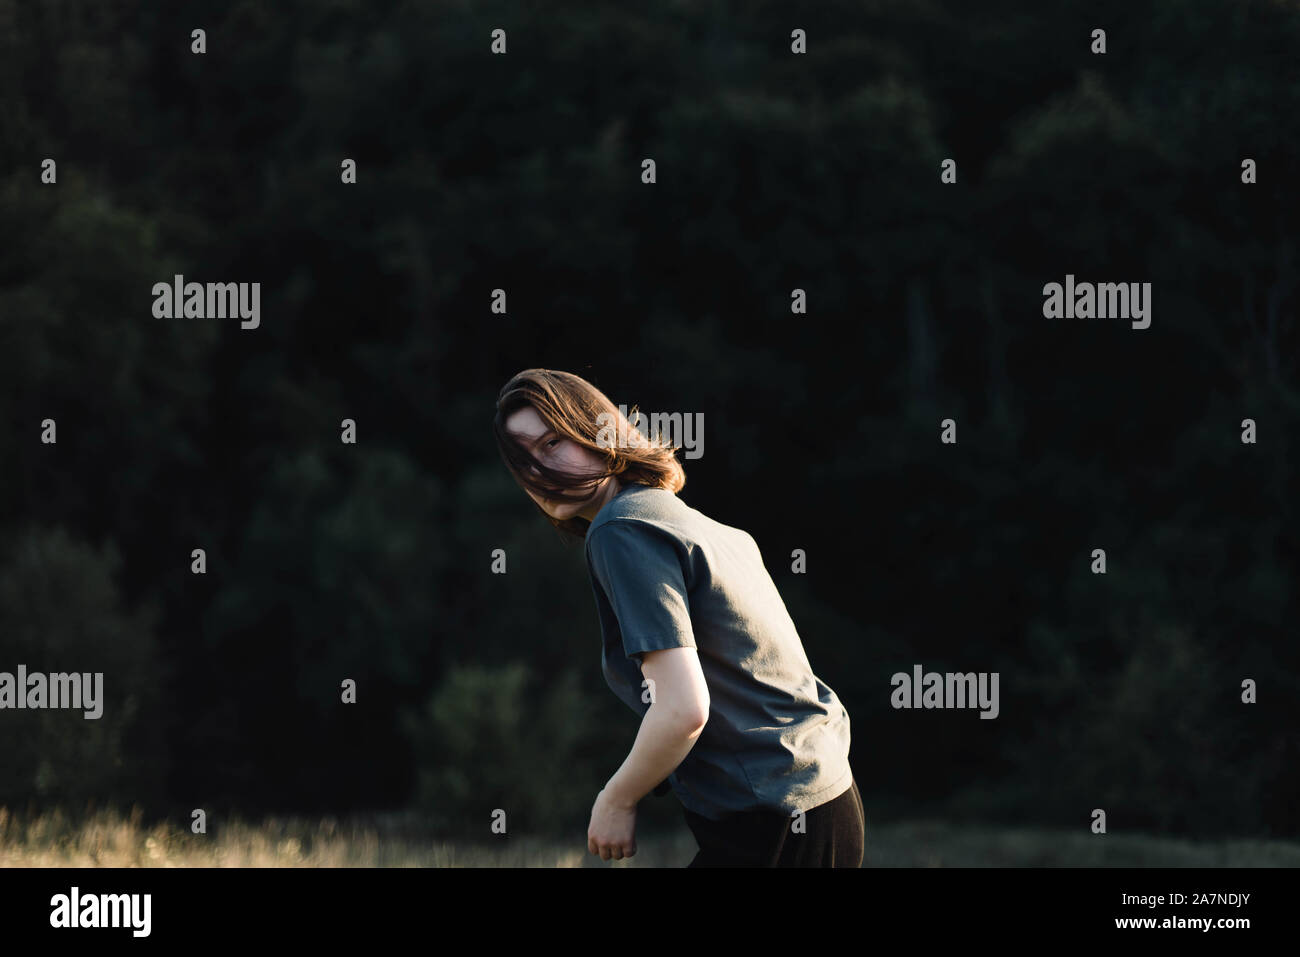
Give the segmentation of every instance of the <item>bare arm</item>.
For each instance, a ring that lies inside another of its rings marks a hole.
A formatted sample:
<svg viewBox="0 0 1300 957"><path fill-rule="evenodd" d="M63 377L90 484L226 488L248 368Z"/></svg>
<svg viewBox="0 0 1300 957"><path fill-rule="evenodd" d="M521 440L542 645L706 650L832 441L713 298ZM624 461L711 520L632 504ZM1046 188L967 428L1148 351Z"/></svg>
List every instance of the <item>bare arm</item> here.
<svg viewBox="0 0 1300 957"><path fill-rule="evenodd" d="M620 806L632 807L676 768L691 750L707 722L710 704L707 686L695 648L675 647L645 653L642 660L642 674L650 682L651 704L643 719L631 752L604 788L611 800Z"/></svg>

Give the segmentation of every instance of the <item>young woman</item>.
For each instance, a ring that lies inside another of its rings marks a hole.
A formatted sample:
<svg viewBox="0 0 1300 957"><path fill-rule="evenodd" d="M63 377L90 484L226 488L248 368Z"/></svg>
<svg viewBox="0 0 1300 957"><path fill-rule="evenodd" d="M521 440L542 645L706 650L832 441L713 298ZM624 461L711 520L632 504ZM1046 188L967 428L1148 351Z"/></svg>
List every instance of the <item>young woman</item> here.
<svg viewBox="0 0 1300 957"><path fill-rule="evenodd" d="M799 636L750 534L712 520L677 498L686 478L673 448L660 436L646 437L595 386L570 373L530 368L510 379L498 396L494 428L502 458L517 481L557 529L583 539L602 632L604 677L615 694L643 718L630 755L595 798L588 833L588 850L606 860L634 855L636 804L650 791L675 791L700 848L689 866L862 866L865 832L863 805L849 764L850 720L836 693L813 674Z"/></svg>

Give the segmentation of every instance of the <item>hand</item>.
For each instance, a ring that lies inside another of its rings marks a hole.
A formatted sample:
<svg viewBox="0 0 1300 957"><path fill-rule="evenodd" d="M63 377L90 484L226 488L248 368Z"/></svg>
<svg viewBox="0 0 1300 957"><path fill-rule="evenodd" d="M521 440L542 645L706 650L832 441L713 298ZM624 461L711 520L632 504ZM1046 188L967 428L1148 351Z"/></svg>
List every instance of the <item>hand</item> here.
<svg viewBox="0 0 1300 957"><path fill-rule="evenodd" d="M592 810L588 833L588 850L594 854L599 854L602 860L621 859L635 855L636 851L635 835L636 805L621 805L614 802L606 789L598 794Z"/></svg>

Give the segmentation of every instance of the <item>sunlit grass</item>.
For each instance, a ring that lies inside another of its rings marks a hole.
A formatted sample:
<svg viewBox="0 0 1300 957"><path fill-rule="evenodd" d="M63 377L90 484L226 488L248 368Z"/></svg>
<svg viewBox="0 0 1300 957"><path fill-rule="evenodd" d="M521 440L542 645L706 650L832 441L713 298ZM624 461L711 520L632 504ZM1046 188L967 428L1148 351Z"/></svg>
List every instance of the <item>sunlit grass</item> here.
<svg viewBox="0 0 1300 957"><path fill-rule="evenodd" d="M683 867L697 850L693 839L684 826L677 832L638 835L638 854L628 860L605 862L586 852L584 834L567 844L558 840L503 835L497 843L474 844L420 838L411 817L397 814L338 819L268 818L256 823L235 818L198 836L172 822L145 824L137 808L127 815L105 809L74 819L58 809L26 817L0 807L0 866L62 867ZM869 826L866 866L892 867L1069 866L1170 866L1175 867L1300 866L1300 842L1240 840L1205 842L1115 834L1102 835L1046 829L961 827L941 822L910 821Z"/></svg>
<svg viewBox="0 0 1300 957"><path fill-rule="evenodd" d="M639 837L636 859L607 863L586 852L585 834L577 835L569 847L553 839L502 836L498 842L477 844L421 838L407 816L396 814L359 817L355 819L276 817L250 822L238 817L209 828L208 834L194 834L169 821L146 825L138 809L126 816L114 810L101 810L75 820L59 809L31 816L20 815L0 806L0 866L35 867L491 867L682 866L695 852L694 840L685 829L677 835Z"/></svg>

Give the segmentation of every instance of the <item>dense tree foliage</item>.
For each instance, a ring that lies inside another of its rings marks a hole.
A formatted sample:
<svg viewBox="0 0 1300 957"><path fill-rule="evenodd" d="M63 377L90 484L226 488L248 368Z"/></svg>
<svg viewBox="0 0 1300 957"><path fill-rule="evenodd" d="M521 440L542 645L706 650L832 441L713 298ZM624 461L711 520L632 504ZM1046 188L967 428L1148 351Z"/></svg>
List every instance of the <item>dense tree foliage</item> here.
<svg viewBox="0 0 1300 957"><path fill-rule="evenodd" d="M756 536L820 675L853 716L853 763L870 814L930 814L1083 827L1098 806L1116 827L1196 834L1300 834L1296 716L1300 354L1296 348L1300 18L1290 2L918 3L668 3L652 7L401 2L0 3L0 573L0 669L105 670L109 719L21 711L0 715L0 802L116 800L183 815L191 807L320 811L411 804L449 831L485 832L491 808L506 807L531 829L578 825L633 741L637 723L601 683L595 606L580 550L564 546L499 465L489 427L496 390L517 369L545 365L586 375L619 403L705 416L705 455L687 464L686 502ZM1001 673L1001 715L892 709L890 676L913 667ZM194 281L261 282L262 322L153 317L151 287L179 273ZM1042 317L1044 283L1078 281L1152 282L1153 324ZM958 444L939 444L941 419L957 421ZM790 30L807 30L808 54L790 53ZM490 574L492 549L506 549L508 574ZM1259 704L1241 703L1243 679L1259 682ZM339 703L342 679L357 681L357 704ZM494 28L507 31L507 55L489 53ZM808 314L790 313L794 288L807 290ZM340 443L342 419L356 420L358 443ZM57 445L40 443L43 419L57 421ZM206 549L207 574L191 574L192 549ZM1092 549L1107 550L1107 575L1092 574ZM57 184L41 184L43 159L57 160ZM808 574L790 572L794 548L807 551ZM1258 443L1241 443L1242 419L1256 420ZM344 158L357 161L356 185L339 181ZM508 294L506 315L489 311L495 288ZM206 30L207 53L191 53L193 29Z"/></svg>

